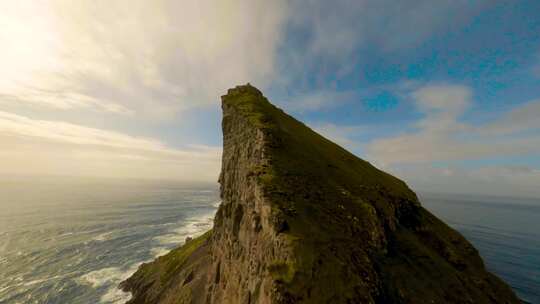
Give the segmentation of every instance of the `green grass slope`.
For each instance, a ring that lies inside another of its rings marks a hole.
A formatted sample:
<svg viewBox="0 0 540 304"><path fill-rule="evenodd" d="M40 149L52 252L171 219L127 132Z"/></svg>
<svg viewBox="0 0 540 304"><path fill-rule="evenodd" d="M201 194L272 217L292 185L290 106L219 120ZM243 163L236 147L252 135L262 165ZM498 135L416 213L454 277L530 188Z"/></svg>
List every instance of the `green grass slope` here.
<svg viewBox="0 0 540 304"><path fill-rule="evenodd" d="M256 127L264 131L269 165L263 168L253 168L252 174L258 178L271 202L275 217L280 219L283 233L289 237L291 246L295 248L296 260L288 263L277 261L268 269L291 302L324 303L519 303L509 287L486 270L476 250L458 233L436 218L421 206L416 196L403 181L378 169L318 134L305 125L271 104L256 88L249 85L232 88L222 99L224 103L233 107Z"/></svg>

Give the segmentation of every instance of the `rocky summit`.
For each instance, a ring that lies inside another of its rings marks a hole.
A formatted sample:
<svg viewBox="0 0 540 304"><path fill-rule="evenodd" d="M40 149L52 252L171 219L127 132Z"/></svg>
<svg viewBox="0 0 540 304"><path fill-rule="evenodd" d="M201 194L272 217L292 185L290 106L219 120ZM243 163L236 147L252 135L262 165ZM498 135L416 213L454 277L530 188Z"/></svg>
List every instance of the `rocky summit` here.
<svg viewBox="0 0 540 304"><path fill-rule="evenodd" d="M266 304L281 303L521 303L508 285L486 270L477 250L461 235L423 208L414 192L401 180L376 168L320 135L271 104L258 89L248 84L231 89L222 98L223 120L223 145L222 170L219 178L222 202L215 216L213 229L152 262L141 266L133 276L121 284L121 288L132 293L131 303L262 303Z"/></svg>

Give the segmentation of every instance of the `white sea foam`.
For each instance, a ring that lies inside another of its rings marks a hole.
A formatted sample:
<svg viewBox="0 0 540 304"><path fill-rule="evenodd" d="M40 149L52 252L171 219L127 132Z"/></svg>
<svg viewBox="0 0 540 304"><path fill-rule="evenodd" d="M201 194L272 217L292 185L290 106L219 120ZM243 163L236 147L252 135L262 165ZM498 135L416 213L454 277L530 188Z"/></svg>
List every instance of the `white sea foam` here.
<svg viewBox="0 0 540 304"><path fill-rule="evenodd" d="M110 267L97 270L87 273L80 277L80 281L84 284L90 285L94 288L110 286L106 292L100 299L100 303L113 304L121 304L125 303L131 299L131 293L127 293L117 288L120 283L133 275L141 264L149 261L142 261L133 265L127 269L123 269L116 267ZM213 219L212 214L205 214L188 218L181 227L172 229L170 233L154 238L162 245L151 249L151 253L155 257L164 255L170 251L169 247L185 242L186 237L197 237L211 228L213 223ZM105 233L97 236L92 240L100 241L109 239L111 233Z"/></svg>
<svg viewBox="0 0 540 304"><path fill-rule="evenodd" d="M114 287L115 288L111 288L100 298L100 303L105 303L110 304L108 303L117 304L121 304L125 303L130 300L132 296L131 293L122 291L118 288Z"/></svg>
<svg viewBox="0 0 540 304"><path fill-rule="evenodd" d="M151 249L151 252L155 259L156 258L162 256L166 254L171 250L165 247L156 247Z"/></svg>
<svg viewBox="0 0 540 304"><path fill-rule="evenodd" d="M159 236L155 238L160 244L165 245L173 245L182 244L187 237L196 237L207 231L211 228L213 223L213 219L211 215L205 213L205 215L188 218L185 222L186 224L173 230L169 233L165 235Z"/></svg>
<svg viewBox="0 0 540 304"><path fill-rule="evenodd" d="M4 292L4 291L9 289L13 287L14 286L5 286L7 287L0 288L0 293ZM0 297L0 303L2 299Z"/></svg>
<svg viewBox="0 0 540 304"><path fill-rule="evenodd" d="M107 232L98 235L92 239L92 240L100 242L110 240L113 233L114 232Z"/></svg>
<svg viewBox="0 0 540 304"><path fill-rule="evenodd" d="M209 230L212 226L213 222L213 217L211 213L202 215L191 217L184 221L184 225L180 227L170 230L170 233L163 235L155 237L154 240L158 241L162 246L152 248L151 251L152 255L156 258L162 256L166 254L170 251L170 247L176 245L183 244L187 237L196 237Z"/></svg>
<svg viewBox="0 0 540 304"><path fill-rule="evenodd" d="M100 303L115 304L119 304L127 302L131 297L131 293L124 292L116 287L120 284L120 283L130 277L138 268L143 262L134 264L127 269L123 269L116 267L109 267L90 272L80 277L82 283L91 285L94 288L99 288L105 286L109 286L109 288L105 294L100 298Z"/></svg>
<svg viewBox="0 0 540 304"><path fill-rule="evenodd" d="M0 245L0 252L4 252L7 251L8 246L10 242L10 238L8 233L6 231L5 236L6 234L6 239L1 242L4 244ZM2 235L4 235L3 233Z"/></svg>
<svg viewBox="0 0 540 304"><path fill-rule="evenodd" d="M120 268L116 267L108 267L110 268L105 268L93 271L81 276L81 279L85 282L89 284L93 287L96 288L119 281L121 281L124 273Z"/></svg>
<svg viewBox="0 0 540 304"><path fill-rule="evenodd" d="M41 283L46 282L50 280L61 278L63 276L56 275L58 276L55 276L47 278L34 280L26 282L23 284L21 285L28 286L29 286Z"/></svg>

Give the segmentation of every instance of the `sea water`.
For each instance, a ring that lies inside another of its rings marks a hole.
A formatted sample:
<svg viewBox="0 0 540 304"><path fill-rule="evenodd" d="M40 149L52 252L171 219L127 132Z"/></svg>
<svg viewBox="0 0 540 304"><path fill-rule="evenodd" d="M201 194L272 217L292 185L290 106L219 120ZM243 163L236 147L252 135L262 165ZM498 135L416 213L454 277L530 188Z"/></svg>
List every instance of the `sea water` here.
<svg viewBox="0 0 540 304"><path fill-rule="evenodd" d="M420 193L420 199L426 208L464 235L478 250L484 261L488 270L496 274L511 286L520 298L529 303L540 303L540 199L530 199L511 197L497 197L470 195Z"/></svg>
<svg viewBox="0 0 540 304"><path fill-rule="evenodd" d="M156 182L80 179L13 179L0 182L0 303L125 303L131 296L117 289L119 283L130 276L142 262L150 261L184 242L186 237L199 235L211 228L213 216L219 203L219 196L215 185L188 185L172 182Z"/></svg>
<svg viewBox="0 0 540 304"><path fill-rule="evenodd" d="M202 185L171 182L83 179L38 179L13 178L0 180L0 303L124 303L131 297L117 288L119 283L130 276L142 262L150 261L184 242L186 237L198 235L211 228L213 216L219 203L217 185ZM478 248L488 268L509 283L520 297L531 303L540 303L540 202L536 200L432 194L421 194L420 198L424 206L458 230Z"/></svg>

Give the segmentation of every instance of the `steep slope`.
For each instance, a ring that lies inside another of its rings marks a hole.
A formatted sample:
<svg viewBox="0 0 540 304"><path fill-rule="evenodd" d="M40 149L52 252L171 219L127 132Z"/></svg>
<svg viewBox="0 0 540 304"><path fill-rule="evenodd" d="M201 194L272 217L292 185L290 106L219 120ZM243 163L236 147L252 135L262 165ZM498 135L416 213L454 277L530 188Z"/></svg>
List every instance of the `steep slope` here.
<svg viewBox="0 0 540 304"><path fill-rule="evenodd" d="M222 98L224 147L220 179L222 203L216 214L213 230L149 264L144 265L121 286L135 295L130 303L520 303L507 284L485 270L483 263L474 247L461 236L422 207L414 193L400 180L379 170L326 139L274 106L254 87L247 85L231 89Z"/></svg>

